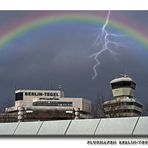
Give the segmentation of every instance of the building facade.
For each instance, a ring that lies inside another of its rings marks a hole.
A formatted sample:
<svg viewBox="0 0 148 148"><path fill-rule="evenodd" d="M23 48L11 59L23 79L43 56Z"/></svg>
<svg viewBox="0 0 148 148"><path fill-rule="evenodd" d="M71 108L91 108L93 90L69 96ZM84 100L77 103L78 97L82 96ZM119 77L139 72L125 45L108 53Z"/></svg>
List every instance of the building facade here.
<svg viewBox="0 0 148 148"><path fill-rule="evenodd" d="M6 108L5 112L10 112L17 111L19 107L24 107L26 111L27 110L63 110L67 111L72 110L78 108L82 114L89 114L91 111L91 103L89 100L82 98L64 97L64 92L60 90L16 90L15 93L15 106L10 107Z"/></svg>

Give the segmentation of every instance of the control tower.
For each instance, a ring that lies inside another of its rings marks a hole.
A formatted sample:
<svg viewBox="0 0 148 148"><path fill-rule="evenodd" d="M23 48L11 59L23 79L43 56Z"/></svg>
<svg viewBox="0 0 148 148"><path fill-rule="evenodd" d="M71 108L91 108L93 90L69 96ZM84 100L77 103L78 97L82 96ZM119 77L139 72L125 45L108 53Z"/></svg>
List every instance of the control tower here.
<svg viewBox="0 0 148 148"><path fill-rule="evenodd" d="M134 91L136 86L136 82L135 82L127 75L121 75L121 77L113 79L110 83L112 88L113 99L108 101L106 101L103 103L103 107L104 111L106 117L125 117L140 116L142 112L143 105L138 101L137 100L134 96Z"/></svg>

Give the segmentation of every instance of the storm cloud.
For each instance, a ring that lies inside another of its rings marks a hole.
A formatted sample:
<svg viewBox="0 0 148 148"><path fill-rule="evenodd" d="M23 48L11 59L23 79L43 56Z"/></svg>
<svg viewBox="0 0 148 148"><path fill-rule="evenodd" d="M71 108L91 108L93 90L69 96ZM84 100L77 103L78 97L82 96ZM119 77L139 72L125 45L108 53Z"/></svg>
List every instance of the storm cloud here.
<svg viewBox="0 0 148 148"><path fill-rule="evenodd" d="M54 89L58 89L58 85L61 84L66 96L75 97L84 97L90 100L96 98L97 94L103 95L106 100L111 98L111 94L110 81L114 78L122 73L128 74L130 76L137 82L137 86L136 95L142 103L148 103L146 94L148 87L147 78L148 72L147 63L148 52L144 49L137 48L137 45L133 46L129 45L125 47L120 47L116 50L118 54L115 59L106 51L100 58L101 64L98 68L97 66L98 76L95 80L92 80L93 72L92 68L95 61L88 56L92 53L92 45L96 37L96 33L97 27L90 24L67 23L67 24L54 25L50 26L45 26L40 29L34 30L24 34L11 43L7 45L7 47L1 49L0 60L0 106L2 111L7 106L14 104L14 92L15 88L34 89ZM33 13L31 12L15 12L8 12L0 12L0 19L1 23L0 26L3 26L7 21L11 25L12 20ZM148 12L130 11L126 12L122 11L115 11L116 15L125 14L126 17L133 17L135 21L140 21L143 26L148 23L143 19L148 16ZM123 43L126 44L126 40L130 40L128 39L123 39ZM142 14L143 18L140 18Z"/></svg>

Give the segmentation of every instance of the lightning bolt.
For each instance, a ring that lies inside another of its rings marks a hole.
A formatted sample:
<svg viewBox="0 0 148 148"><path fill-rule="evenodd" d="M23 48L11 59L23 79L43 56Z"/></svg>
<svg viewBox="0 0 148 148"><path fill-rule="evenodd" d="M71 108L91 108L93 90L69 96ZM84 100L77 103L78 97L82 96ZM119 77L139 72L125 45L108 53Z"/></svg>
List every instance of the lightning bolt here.
<svg viewBox="0 0 148 148"><path fill-rule="evenodd" d="M96 63L93 67L93 70L94 74L92 78L93 81L97 76L98 75L97 71L97 68L101 63L99 59L99 58L102 54L103 53L106 51L110 52L110 54L114 57L116 57L117 53L108 46L111 45L118 47L119 46L123 46L121 45L117 42L113 41L110 39L108 38L111 37L115 38L125 36L123 35L111 33L106 30L106 28L108 24L111 12L112 11L108 11L107 17L105 22L101 29L101 34L100 32L96 38L94 45L95 48L97 48L97 51L91 54L90 57L91 58L93 58L94 59ZM102 49L98 51L98 48L100 48Z"/></svg>

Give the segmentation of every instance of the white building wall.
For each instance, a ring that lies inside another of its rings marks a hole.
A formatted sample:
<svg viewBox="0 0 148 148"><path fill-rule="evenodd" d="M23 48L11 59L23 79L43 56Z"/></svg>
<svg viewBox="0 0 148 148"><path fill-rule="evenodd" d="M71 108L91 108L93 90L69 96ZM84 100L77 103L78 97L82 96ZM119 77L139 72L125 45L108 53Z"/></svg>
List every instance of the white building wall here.
<svg viewBox="0 0 148 148"><path fill-rule="evenodd" d="M71 110L76 108L80 108L80 111L89 112L91 111L91 102L83 98L76 98L68 97L64 97L64 93L63 91L55 90L23 90L18 90L14 92L17 93L22 92L23 94L23 100L19 100L15 101L15 107L13 107L7 108L7 111L14 109L17 110L18 107L22 106L27 108L42 109L63 109L67 110L69 109ZM33 106L33 102L37 102L39 101L43 101L48 102L46 101L61 102L72 102L72 106ZM52 96L44 95L47 93L55 93L59 95ZM42 95L38 95L38 93L42 93ZM27 95L24 94L27 93ZM33 96L32 94L33 92Z"/></svg>

